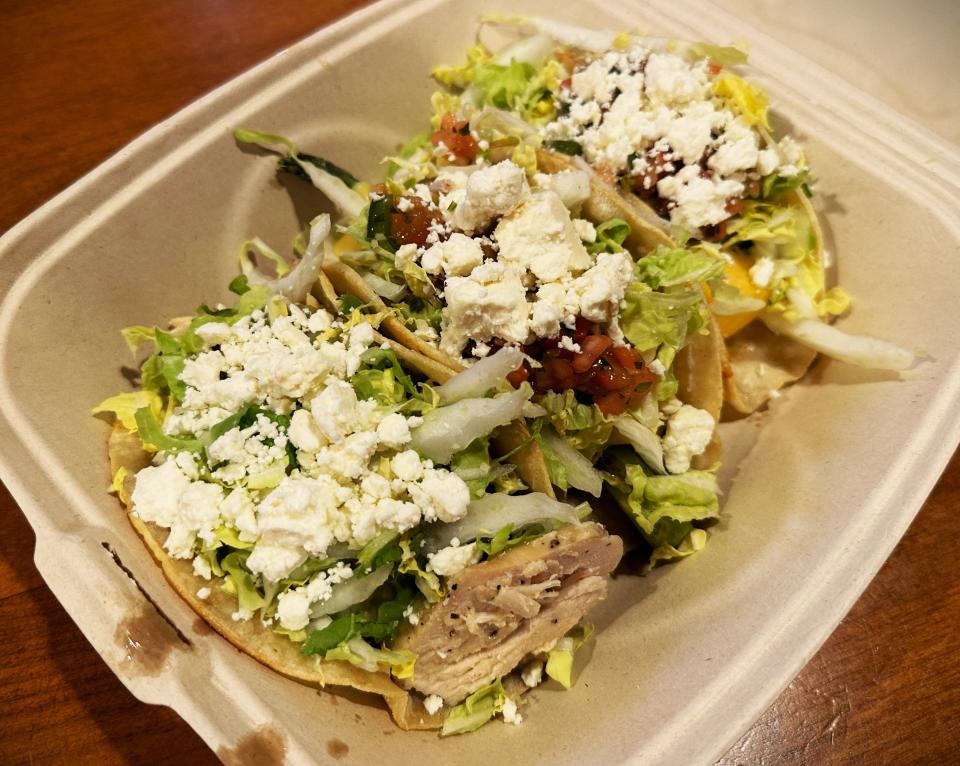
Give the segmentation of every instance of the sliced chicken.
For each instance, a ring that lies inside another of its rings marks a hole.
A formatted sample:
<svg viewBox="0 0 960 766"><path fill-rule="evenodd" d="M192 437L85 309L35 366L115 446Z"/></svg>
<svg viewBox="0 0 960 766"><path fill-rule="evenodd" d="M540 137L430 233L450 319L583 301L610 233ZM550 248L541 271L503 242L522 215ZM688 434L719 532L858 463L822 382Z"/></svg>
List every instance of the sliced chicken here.
<svg viewBox="0 0 960 766"><path fill-rule="evenodd" d="M457 704L473 691L510 672L526 655L562 637L581 620L588 610L606 596L608 576L623 555L622 539L608 534L600 525L592 524L565 527L466 569L449 580L449 595L423 615L418 626L400 637L394 648L410 650L417 655L414 676L407 685L426 695L437 694L449 705Z"/></svg>

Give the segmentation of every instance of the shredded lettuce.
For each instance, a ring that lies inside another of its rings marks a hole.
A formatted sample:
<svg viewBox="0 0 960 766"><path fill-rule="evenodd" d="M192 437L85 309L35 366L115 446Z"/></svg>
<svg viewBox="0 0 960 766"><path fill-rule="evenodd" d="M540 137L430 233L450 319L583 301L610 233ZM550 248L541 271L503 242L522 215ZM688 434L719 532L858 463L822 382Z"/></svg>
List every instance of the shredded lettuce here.
<svg viewBox="0 0 960 766"><path fill-rule="evenodd" d="M375 609L368 607L364 612L344 612L336 616L323 628L310 631L307 639L301 647L301 652L308 655L316 654L327 655L329 651L359 636L380 643L389 643L396 636L405 611L414 597L413 589L399 585L393 585L394 593L393 597L378 604Z"/></svg>
<svg viewBox="0 0 960 766"><path fill-rule="evenodd" d="M643 281L638 280L628 284L620 317L620 325L626 337L637 350L646 351L665 345L675 349L682 348L691 334L702 328L706 320L706 311L702 291L695 289L674 288L667 292L655 292Z"/></svg>
<svg viewBox="0 0 960 766"><path fill-rule="evenodd" d="M278 167L278 172L290 172L309 182L312 180L306 171L302 168L301 163L308 163L342 181L348 187L359 191L362 183L347 170L321 157L304 153L298 151L297 158L285 157L280 160Z"/></svg>
<svg viewBox="0 0 960 766"><path fill-rule="evenodd" d="M676 351L684 346L689 336L703 327L708 317L703 290L698 284L722 275L725 263L709 246L699 245L689 248L659 248L636 263L633 281L628 285L621 311L620 324L624 334L634 347L641 351L648 351L662 347Z"/></svg>
<svg viewBox="0 0 960 766"><path fill-rule="evenodd" d="M513 150L511 154L511 161L518 166L522 168L528 177L532 177L538 170L536 147L528 143L519 143Z"/></svg>
<svg viewBox="0 0 960 766"><path fill-rule="evenodd" d="M126 488L126 480L131 474L126 467L121 466L114 474L108 491L116 495L125 506L130 506L130 494Z"/></svg>
<svg viewBox="0 0 960 766"><path fill-rule="evenodd" d="M443 91L437 91L432 94L431 99L432 114L431 119L431 127L435 130L440 128L444 115L448 113L457 114L461 112L462 104L460 96Z"/></svg>
<svg viewBox="0 0 960 766"><path fill-rule="evenodd" d="M419 264L409 261L404 263L401 271L403 279L411 293L417 298L427 303L431 308L435 308L439 316L440 306L436 289L430 278Z"/></svg>
<svg viewBox="0 0 960 766"><path fill-rule="evenodd" d="M371 289L388 302L394 302L403 298L406 291L406 285L394 283L383 278L372 272L364 272L361 276Z"/></svg>
<svg viewBox="0 0 960 766"><path fill-rule="evenodd" d="M566 466L549 444L542 439L542 431L535 435L540 446L546 465L551 484L560 489L566 491L569 486L566 473Z"/></svg>
<svg viewBox="0 0 960 766"><path fill-rule="evenodd" d="M381 558L382 554L386 551L395 543L399 555L400 550L398 541L399 533L393 530L386 529L380 533L367 543L363 547L359 552L357 559L362 571L372 571L376 561Z"/></svg>
<svg viewBox="0 0 960 766"><path fill-rule="evenodd" d="M412 652L405 650L392 650L384 648L376 648L368 643L362 638L358 636L326 652L324 659L346 661L351 664L372 672L383 669L388 669L395 678L406 679L413 676L416 657Z"/></svg>
<svg viewBox="0 0 960 766"><path fill-rule="evenodd" d="M669 561L687 557L702 550L707 543L708 535L705 530L693 527L678 545L662 544L652 552L648 565L651 568L661 561Z"/></svg>
<svg viewBox="0 0 960 766"><path fill-rule="evenodd" d="M600 497L603 482L600 473L593 467L592 462L570 444L549 425L541 429L538 440L547 460L552 482L560 488L565 490L570 486L582 490L595 497Z"/></svg>
<svg viewBox="0 0 960 766"><path fill-rule="evenodd" d="M251 276L260 277L256 272L256 264L249 254L250 250L273 263L276 270L277 277L284 277L290 270L289 265L284 258L257 236L242 243L238 249L238 257L242 275L246 277L249 283Z"/></svg>
<svg viewBox="0 0 960 766"><path fill-rule="evenodd" d="M592 254L607 252L614 253L623 251L623 243L631 232L631 227L625 220L618 218L613 218L602 223L596 227L596 240L587 245L588 252Z"/></svg>
<svg viewBox="0 0 960 766"><path fill-rule="evenodd" d="M328 214L320 214L310 222L308 241L301 260L292 270L284 259L258 238L244 242L239 249L238 254L242 275L246 277L248 285L259 285L296 303L302 303L318 277L325 254L324 243L331 231L331 222ZM276 268L276 278L269 278L262 274L249 254L251 249L274 263Z"/></svg>
<svg viewBox="0 0 960 766"><path fill-rule="evenodd" d="M593 461L607 445L613 428L612 422L606 419L595 404L585 404L577 401L574 390L568 390L562 393L546 392L537 403L547 411L547 418L557 432L565 438L568 444L585 456L589 460Z"/></svg>
<svg viewBox="0 0 960 766"><path fill-rule="evenodd" d="M691 546L687 539L695 528L694 522L717 518L719 514L719 490L715 475L708 471L692 471L677 475L652 475L632 449L615 448L609 454L612 479L608 479L614 496L618 503L633 520L649 544L653 547L655 560L664 560L677 557L670 550L678 551Z"/></svg>
<svg viewBox="0 0 960 766"><path fill-rule="evenodd" d="M536 32L549 37L557 43L600 53L613 47L622 34L612 30L600 30L566 24L549 19L531 16L515 16L500 14L488 14L481 17L481 23L519 29L528 33Z"/></svg>
<svg viewBox="0 0 960 766"><path fill-rule="evenodd" d="M178 337L157 328L152 329L155 353L145 359L140 368L142 389L162 395L171 393L177 401L182 401L185 394L185 385L180 379L186 357L201 350L204 346L196 331L199 326L212 322L232 324L255 310L266 307L270 292L262 285L249 286L245 281L241 284L235 280L231 284L242 292L235 307L214 310L204 305L199 307L198 313L180 333ZM130 336L148 340L143 327Z"/></svg>
<svg viewBox="0 0 960 766"><path fill-rule="evenodd" d="M547 58L551 48L550 40L526 40L522 46L509 49L495 59L479 45L469 50L467 60L461 67L441 67L434 70L434 78L443 85L463 91L463 99L477 108L488 105L517 114L527 123L538 125L547 123L556 117L556 110L553 97L568 73L558 60Z"/></svg>
<svg viewBox="0 0 960 766"><path fill-rule="evenodd" d="M509 138L515 139L519 142L538 145L540 140L535 128L530 125L517 115L505 110L488 105L472 116L470 122L471 127L483 138L490 140Z"/></svg>
<svg viewBox="0 0 960 766"><path fill-rule="evenodd" d="M664 454L661 440L655 431L629 414L623 414L613 419L614 427L618 433L628 441L638 456L642 458L646 465L659 474L667 474L664 462Z"/></svg>
<svg viewBox="0 0 960 766"><path fill-rule="evenodd" d="M536 74L536 67L531 64L514 60L505 65L499 65L489 61L475 66L471 80L473 86L482 96L481 103L516 112L526 105L528 85Z"/></svg>
<svg viewBox="0 0 960 766"><path fill-rule="evenodd" d="M588 622L575 627L559 640L553 649L549 651L545 669L548 676L562 685L565 689L569 689L573 683L572 677L575 654L591 637L595 631L594 626Z"/></svg>
<svg viewBox="0 0 960 766"><path fill-rule="evenodd" d="M749 125L759 125L769 130L770 126L768 113L769 99L766 93L758 86L745 80L739 76L730 72L723 72L713 82L713 90L716 95L729 101Z"/></svg>
<svg viewBox="0 0 960 766"><path fill-rule="evenodd" d="M441 736L447 736L474 731L493 719L496 714L502 712L504 703L507 698L501 680L498 679L492 683L476 691L449 712L441 730Z"/></svg>
<svg viewBox="0 0 960 766"><path fill-rule="evenodd" d="M799 187L805 187L809 180L809 171L805 169L790 176L783 176L776 173L769 174L762 179L760 196L762 200L770 202L776 201L787 192Z"/></svg>
<svg viewBox="0 0 960 766"><path fill-rule="evenodd" d="M710 311L717 316L732 316L760 312L766 307L766 302L759 298L744 294L740 289L721 278L715 278L708 283L713 297L710 302Z"/></svg>
<svg viewBox="0 0 960 766"><path fill-rule="evenodd" d="M133 354L137 354L140 346L146 343L153 343L155 340L155 328L141 325L135 325L121 329L121 334Z"/></svg>
<svg viewBox="0 0 960 766"><path fill-rule="evenodd" d="M417 396L417 390L412 380L400 363L393 350L376 347L366 350L361 356L361 369L357 371L351 379L351 383L359 399L372 399L385 406L399 405L411 397Z"/></svg>
<svg viewBox="0 0 960 766"><path fill-rule="evenodd" d="M405 190L426 179L434 177L437 171L432 152L433 148L429 131L424 131L417 134L401 147L397 154L388 156L384 160L387 164L386 174L388 186L392 193L401 193Z"/></svg>
<svg viewBox="0 0 960 766"><path fill-rule="evenodd" d="M250 474L246 481L246 486L250 489L272 489L279 485L288 473L289 458L285 456L283 460L277 461Z"/></svg>
<svg viewBox="0 0 960 766"><path fill-rule="evenodd" d="M155 421L160 419L164 406L162 398L154 391L146 390L118 394L105 400L92 409L92 414L113 413L117 420L128 432L138 432L136 414L138 410L146 408L152 415Z"/></svg>
<svg viewBox="0 0 960 766"><path fill-rule="evenodd" d="M735 44L723 46L704 42L694 42L686 44L684 52L690 59L697 60L706 58L715 64L727 66L734 66L748 63L748 52L739 44Z"/></svg>
<svg viewBox="0 0 960 766"><path fill-rule="evenodd" d="M728 237L724 246L747 244L754 259L766 257L773 260L774 268L767 304L775 311L783 312L792 322L801 316L794 301L789 300L788 293L792 290L798 290L805 294L821 318L838 315L846 311L850 304L849 296L840 288L826 289L825 274L815 229L804 211L794 206L750 200L742 213L728 223Z"/></svg>
<svg viewBox="0 0 960 766"><path fill-rule="evenodd" d="M489 486L497 476L510 473L514 470L513 466L501 464L492 459L489 453L489 438L478 438L465 449L455 454L450 461L450 469L460 477L467 485L474 499L478 499L484 496Z"/></svg>
<svg viewBox="0 0 960 766"><path fill-rule="evenodd" d="M183 451L200 452L204 446L202 440L170 436L164 433L161 426L153 412L148 406L135 411L135 418L138 434L145 445L171 453L175 453Z"/></svg>
<svg viewBox="0 0 960 766"><path fill-rule="evenodd" d="M242 610L253 612L265 606L267 602L263 595L257 590L253 576L246 568L245 561L250 552L244 551L232 551L220 561L220 565L231 583L237 596L239 605Z"/></svg>
<svg viewBox="0 0 960 766"><path fill-rule="evenodd" d="M491 536L478 538L476 542L476 548L491 558L508 549L529 542L543 535L545 530L538 525L519 530L514 530L514 524L507 524Z"/></svg>
<svg viewBox="0 0 960 766"><path fill-rule="evenodd" d="M409 574L414 576L416 586L426 599L428 603L436 603L446 594L438 576L434 573L423 568L414 551L414 545L408 540L401 539L399 544L401 549L401 560L398 566L398 572L402 574Z"/></svg>
<svg viewBox="0 0 960 766"><path fill-rule="evenodd" d="M476 68L491 61L492 56L482 44L475 44L467 49L465 64L458 67L444 66L436 67L431 74L434 79L445 86L462 90L467 88L473 81Z"/></svg>
<svg viewBox="0 0 960 766"><path fill-rule="evenodd" d="M665 288L691 283L707 281L721 275L724 269L724 261L714 252L706 246L701 245L688 248L671 248L659 247L653 252L639 260L635 267L635 277L655 289Z"/></svg>
<svg viewBox="0 0 960 766"><path fill-rule="evenodd" d="M219 542L231 548L238 550L249 550L254 547L254 543L240 539L238 531L232 526L223 525L214 530L214 534Z"/></svg>

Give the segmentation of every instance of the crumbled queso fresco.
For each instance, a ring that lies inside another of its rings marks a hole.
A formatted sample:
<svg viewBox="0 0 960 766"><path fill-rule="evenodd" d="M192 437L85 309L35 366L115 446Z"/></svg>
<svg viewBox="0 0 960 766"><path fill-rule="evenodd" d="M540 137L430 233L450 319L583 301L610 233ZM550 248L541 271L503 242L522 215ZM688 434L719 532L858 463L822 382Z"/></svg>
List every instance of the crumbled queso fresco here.
<svg viewBox="0 0 960 766"><path fill-rule="evenodd" d="M229 527L242 542L253 544L245 566L271 583L283 579L310 557L321 558L338 542L356 550L385 530L405 531L424 521L454 521L464 516L470 498L467 486L458 476L405 448L421 418L404 416L371 400L359 400L349 380L361 364L361 355L375 342L371 324L336 321L324 310L309 312L290 305L288 315L270 319L260 310L231 325L213 322L196 329L206 348L186 363L180 379L187 385L184 400L164 422L164 431L173 436L200 436L219 422L254 405L264 410L249 427L232 427L210 443L204 453L158 454L154 464L138 472L132 496L133 512L142 519L170 530L164 547L175 558L193 558L197 575L209 580L210 566L199 550L216 545L217 532ZM277 615L282 626L294 631L306 626L311 604L329 598L332 587L354 575L349 566L341 563L280 595ZM295 453L298 467L288 472L288 448Z"/></svg>
<svg viewBox="0 0 960 766"><path fill-rule="evenodd" d="M624 51L610 51L573 72L569 85L560 94L561 116L544 128L545 138L575 140L581 144L587 162L615 177L636 177L644 189L664 200L671 222L690 231L719 223L729 217L728 202L744 196L748 184L774 172L787 178L801 172L802 152L789 136L775 146L762 149L757 132L741 116L737 116L716 97L707 59L692 63L673 53L653 53L638 45Z"/></svg>
<svg viewBox="0 0 960 766"><path fill-rule="evenodd" d="M439 190L438 206L445 223L435 225L423 247L404 245L396 254L398 266L417 262L429 276L441 279L445 302L439 346L446 353L459 358L470 340L475 341L474 356L481 356L490 351L487 344L494 339L523 345L537 338L555 338L563 327L573 328L577 315L608 326L607 333L617 342L623 342L616 319L626 288L633 276L631 257L626 252L591 255L583 243L595 240L596 232L590 223L571 216L571 209L578 209L589 193L589 183L582 171L566 171L553 177L537 173L532 189L522 168L509 160L469 171L452 167L443 168L433 187ZM432 204L429 187L420 184L411 192Z"/></svg>

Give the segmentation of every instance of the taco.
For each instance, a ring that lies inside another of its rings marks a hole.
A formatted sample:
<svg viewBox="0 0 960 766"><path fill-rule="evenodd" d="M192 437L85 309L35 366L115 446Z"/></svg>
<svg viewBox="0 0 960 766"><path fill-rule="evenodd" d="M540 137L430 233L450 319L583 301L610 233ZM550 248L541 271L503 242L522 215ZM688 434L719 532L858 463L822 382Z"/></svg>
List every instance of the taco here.
<svg viewBox="0 0 960 766"><path fill-rule="evenodd" d="M265 279L251 270L232 287L241 294L234 308L202 306L198 315L177 322L175 331L136 326L123 332L133 348L151 342L155 351L142 365L142 390L110 398L94 410L115 416L108 442L114 490L127 507L129 519L178 593L215 629L237 647L287 677L323 687L348 687L382 696L399 727L455 734L475 729L497 714L519 723L515 700L545 673L569 686L573 653L590 633L582 618L606 593L608 576L622 554L621 540L586 518L589 511L528 490L511 464L491 458L490 443L519 417L530 391L517 391L483 370L457 375L377 333L381 315L353 308L340 315L293 301L307 299L300 279L312 270L319 232L330 227L319 219L302 262L282 279Z"/></svg>
<svg viewBox="0 0 960 766"><path fill-rule="evenodd" d="M709 248L658 247L639 261L629 250L636 220L625 202L591 180L589 170L552 165L549 156L527 144L527 127L504 139L515 124L486 109L465 121L449 113L436 115L437 130L391 159L386 181L374 187L355 180L351 188L368 195L354 218L344 209L340 236L322 269L337 290L391 318L381 324L385 334L447 370L483 370L489 362L517 388L533 388L527 424L516 423L496 445L514 456L527 483L542 491L540 481L565 493L579 491L598 498L606 485L623 496L647 476L683 476L692 469L717 469L721 453L715 428L721 411L723 345L706 305L706 280L723 273L723 260ZM660 561L674 557L697 527L717 514L718 502L698 502L694 513L685 504L654 500L626 509ZM310 181L290 159L307 157L289 140L245 129L236 134L240 140L282 150L279 172L292 172ZM643 469L627 478L622 460L608 459L608 448L621 443L639 455ZM715 480L710 472L694 481L715 493ZM657 530L637 516L664 518ZM332 163L315 157L314 170ZM599 220L605 214L628 216Z"/></svg>
<svg viewBox="0 0 960 766"><path fill-rule="evenodd" d="M557 167L590 169L591 184L607 191L594 196L631 223L633 245L641 254L655 247L700 242L714 246L726 261L724 273L710 280L709 305L728 344L729 367L725 385L731 409L752 412L778 388L800 378L817 353L804 353L798 345L843 361L879 369L905 369L913 364L913 354L872 338L850 336L829 327L830 320L846 311L851 300L842 290L826 286L822 232L809 199L811 174L803 151L791 136L773 139L766 93L736 73L748 56L738 48L573 28L543 19L487 17L483 23L522 33L520 40L493 54L481 45L471 48L464 66L437 68L434 76L458 95L434 98L463 110L505 110L529 128L523 140L540 145L541 162ZM731 340L750 325L749 343ZM775 362L786 355L792 360L788 370ZM762 322L771 332L755 329Z"/></svg>

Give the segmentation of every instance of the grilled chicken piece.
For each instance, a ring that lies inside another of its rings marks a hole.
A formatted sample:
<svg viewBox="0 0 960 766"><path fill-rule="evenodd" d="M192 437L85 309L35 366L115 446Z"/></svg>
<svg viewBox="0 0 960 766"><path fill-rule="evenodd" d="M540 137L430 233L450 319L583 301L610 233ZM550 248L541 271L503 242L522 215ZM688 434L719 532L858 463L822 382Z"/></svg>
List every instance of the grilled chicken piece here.
<svg viewBox="0 0 960 766"><path fill-rule="evenodd" d="M457 704L471 692L510 672L526 655L563 636L578 623L587 611L606 596L607 576L623 556L622 539L607 534L601 526L592 523L565 527L466 569L449 580L449 595L423 615L418 626L400 637L394 648L411 650L417 657L414 675L406 684L426 695L439 694L449 706Z"/></svg>

